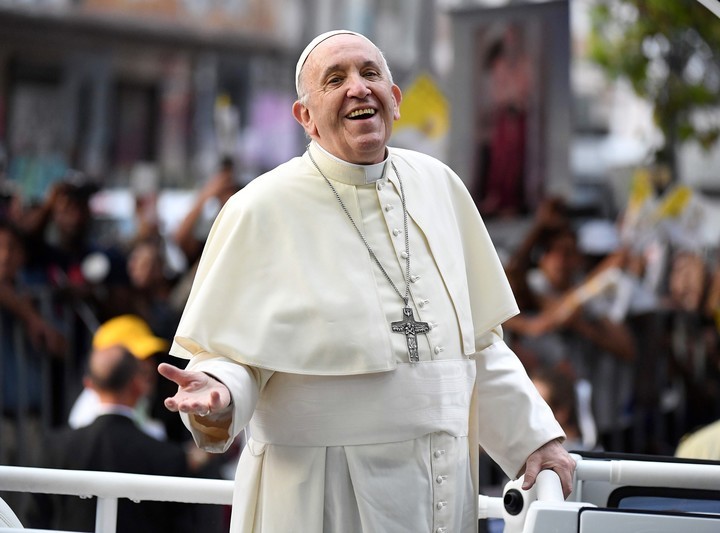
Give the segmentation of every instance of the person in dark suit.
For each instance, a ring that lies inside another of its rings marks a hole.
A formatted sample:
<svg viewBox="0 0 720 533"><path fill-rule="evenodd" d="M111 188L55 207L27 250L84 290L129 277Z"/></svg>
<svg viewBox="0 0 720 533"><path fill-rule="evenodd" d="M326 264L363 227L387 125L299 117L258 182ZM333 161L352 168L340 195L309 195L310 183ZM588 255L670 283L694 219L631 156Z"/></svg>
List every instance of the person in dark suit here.
<svg viewBox="0 0 720 533"><path fill-rule="evenodd" d="M115 345L92 351L89 358L87 375L101 402L101 413L91 425L76 429L65 429L54 434L47 448L47 466L51 468L132 473L171 476L189 476L186 453L176 443L160 441L148 435L139 428L133 416L133 407L147 392L147 380L142 376L143 366L124 346ZM178 503L156 502L134 503L126 498L118 501L117 533L190 533L194 530L193 507ZM59 496L52 498L44 498L38 502L37 522L33 526L82 531L95 530L96 499L82 499L72 496Z"/></svg>

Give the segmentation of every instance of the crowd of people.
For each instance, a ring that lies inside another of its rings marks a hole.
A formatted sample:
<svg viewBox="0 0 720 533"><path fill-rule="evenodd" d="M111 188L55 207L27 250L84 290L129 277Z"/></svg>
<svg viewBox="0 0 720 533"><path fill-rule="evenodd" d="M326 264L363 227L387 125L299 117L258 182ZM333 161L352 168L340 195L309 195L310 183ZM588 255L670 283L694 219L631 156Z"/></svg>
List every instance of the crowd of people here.
<svg viewBox="0 0 720 533"><path fill-rule="evenodd" d="M0 220L0 309L2 337L2 357L0 361L2 427L0 449L0 464L216 477L225 475L222 468L236 460L241 442L220 459L196 448L178 416L164 408L163 399L175 393L176 385L158 376L157 365L171 359L168 353L192 279L192 271L203 245L202 207L209 199L222 203L241 187L231 159L226 158L197 194L196 203L172 235L138 220L134 237L125 241L113 240L98 232L90 201L100 187L76 171L60 177L41 202L31 206L7 183L4 208ZM94 509L76 513L52 512L52 500L43 501L43 508L25 495L4 494L27 524L75 529L93 528ZM225 512L197 511L207 530L222 531L227 528ZM169 246L186 254L187 271L179 272L169 269L167 257ZM120 425L103 425L94 423L100 414L114 414ZM143 457L165 457L154 470ZM87 445L87 451L79 454L78 440ZM105 456L96 457L91 450L104 450ZM171 461L181 455L181 466ZM141 429L136 437L131 428ZM186 516L174 510L172 516ZM105 377L99 380L99 367ZM168 531L179 531L170 524ZM122 424L128 418L135 423Z"/></svg>
<svg viewBox="0 0 720 533"><path fill-rule="evenodd" d="M514 428L482 423L477 433L496 431L484 441L509 476L557 465L567 493L572 467L559 441L569 450L605 450L672 454L683 434L720 418L720 368L717 349L720 270L708 252L632 224L630 209L620 219L579 223L563 198L548 198L541 204L525 237L503 265L493 262L484 228L452 172L435 160L410 151L385 148L402 96L374 44L358 34L342 31L323 36L309 45L296 70L299 98L292 112L312 140L305 155L293 161L295 173L319 179L284 183L287 166L271 172L219 222L213 243L206 246L207 230L197 230L204 204L211 198L224 205L239 189L232 161L224 160L172 235L143 220L129 242L107 242L94 234L90 200L99 188L75 174L59 180L38 205L27 206L17 194L6 198L0 223L0 309L2 337L2 439L0 463L69 468L220 477L243 445L237 424L245 425L257 404L273 454L263 459L265 446L252 441L238 498L259 498L267 507L250 509L253 500L236 499L235 520L251 527L260 520L286 524L264 482L282 491L307 458L307 479L325 479L321 461L328 464L328 488L284 495L289 506L323 501L327 523L375 523L351 492L383 493L378 481L359 470L410 452L418 464L452 454L453 462L442 466L457 475L452 521L473 523L476 482L466 471L474 466L467 417L457 426L444 419L408 431L405 441L375 441L323 427L303 445L296 431L287 445L271 407L295 390L344 391L366 399L365 383L381 396L388 391L376 375L399 366L410 372L467 370L465 355L476 357L469 396L502 384L516 413L542 421L531 447L516 444L512 452L501 443L515 439ZM328 331L336 316L352 314L345 299L333 300L333 279L347 287L350 274L358 285L348 289L360 302L376 291L382 306L402 309L403 319L388 312L393 333L405 333L373 346L392 355L387 362L359 345L378 342L362 312L349 328ZM327 114L334 88L347 85L374 103L347 113L351 130L382 111L382 138L373 139L372 160L361 157L365 144L339 135ZM67 514L56 501L21 502L31 525L91 529L92 511ZM325 222L315 222L320 205L325 216L356 227L342 245L372 259L366 262L336 254L308 240L308 228L327 237ZM386 270L396 246L380 219L395 209L393 236L404 235L404 296ZM431 200L413 180L403 185L396 164L410 177L424 179L417 168L428 166L447 178ZM183 523L168 530L179 531L203 520L202 531L227 530L228 516L184 515L185 510L169 512ZM237 304L253 305L247 321L228 316L223 295L232 293ZM187 261L187 271L170 273L166 259L168 245L182 251ZM461 276L442 254L454 243L468 261ZM400 429L382 427L359 411L355 422L377 437ZM401 487L419 475L409 463L394 461L402 475L387 480ZM357 206L346 207L338 188L358 188ZM329 360L323 343L358 357ZM457 233L437 234L451 219L464 221ZM275 249L263 224L282 226ZM447 321L445 332L434 320L415 322L412 305L419 314ZM331 60L340 73L328 81L320 76ZM274 194L304 194L305 204L290 196L285 206ZM492 419L495 396L479 401ZM421 451L441 441L445 444L427 459ZM295 272L286 268L289 259L308 262ZM226 452L214 458L194 445L191 438L209 450ZM124 527L141 531L128 510ZM52 454L39 454L47 439L52 439ZM413 288L430 296L414 301L409 287ZM451 198L440 213L434 206L445 197ZM526 372L538 390L525 388ZM415 375L402 385L415 391ZM169 514L148 508L146 517ZM352 217L370 213L358 226ZM386 195L382 209L373 195ZM398 510L398 525L409 517ZM410 246L416 271L410 270Z"/></svg>
<svg viewBox="0 0 720 533"><path fill-rule="evenodd" d="M687 189L680 186L644 203L641 217L634 197L615 219L601 219L573 216L572 207L563 198L553 197L543 200L521 242L508 257L505 268L522 312L504 324L508 340L531 376L543 374L545 387L554 381L546 376L560 374L576 385L575 403L581 439L571 444L579 450L588 449L671 455L685 435L720 418L720 355L718 351L718 295L720 276L717 260L718 246L698 243L691 238L698 233L697 221L705 215L695 210L695 227L687 228L679 210L668 210L668 204L676 203L679 195L688 195ZM568 395L555 386L557 394Z"/></svg>

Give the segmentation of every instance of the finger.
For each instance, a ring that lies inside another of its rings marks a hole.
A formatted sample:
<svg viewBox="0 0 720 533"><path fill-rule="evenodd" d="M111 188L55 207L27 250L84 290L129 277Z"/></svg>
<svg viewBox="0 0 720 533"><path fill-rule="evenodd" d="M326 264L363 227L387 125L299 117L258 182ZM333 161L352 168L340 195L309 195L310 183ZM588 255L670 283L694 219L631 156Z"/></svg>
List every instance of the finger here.
<svg viewBox="0 0 720 533"><path fill-rule="evenodd" d="M164 402L165 407L169 410L173 412L178 412L178 405L174 398L170 397L165 399Z"/></svg>
<svg viewBox="0 0 720 533"><path fill-rule="evenodd" d="M565 497L566 499L572 492L573 488L573 484L574 474L576 466L576 461L570 457L570 463L566 469L563 469L563 475L561 476L561 480Z"/></svg>
<svg viewBox="0 0 720 533"><path fill-rule="evenodd" d="M213 390L210 394L210 405L213 410L217 411L223 408L221 395L219 391Z"/></svg>
<svg viewBox="0 0 720 533"><path fill-rule="evenodd" d="M528 464L525 472L523 481L522 490L529 490L535 483L539 469L533 464Z"/></svg>
<svg viewBox="0 0 720 533"><path fill-rule="evenodd" d="M564 468L559 468L557 467L552 470L559 476L564 497L567 498L571 494L573 486L572 479L572 474L568 469Z"/></svg>
<svg viewBox="0 0 720 533"><path fill-rule="evenodd" d="M212 411L211 407L205 403L194 402L190 403L181 403L179 407L181 412L195 415L203 417L209 415Z"/></svg>
<svg viewBox="0 0 720 533"><path fill-rule="evenodd" d="M187 381L187 372L173 365L166 363L160 363L157 368L159 373L164 377L176 383L181 386Z"/></svg>

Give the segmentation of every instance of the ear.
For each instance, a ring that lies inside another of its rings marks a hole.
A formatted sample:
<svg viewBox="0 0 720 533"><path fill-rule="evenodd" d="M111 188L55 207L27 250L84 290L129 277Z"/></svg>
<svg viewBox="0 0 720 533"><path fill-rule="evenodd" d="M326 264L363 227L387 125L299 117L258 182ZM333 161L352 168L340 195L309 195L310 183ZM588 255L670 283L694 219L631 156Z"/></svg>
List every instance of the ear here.
<svg viewBox="0 0 720 533"><path fill-rule="evenodd" d="M309 137L313 138L317 138L317 129L308 108L298 100L293 104L292 111L293 115L296 120L303 128Z"/></svg>
<svg viewBox="0 0 720 533"><path fill-rule="evenodd" d="M391 89L392 94L394 102L393 116L396 121L400 118L400 104L402 100L402 93L400 89L397 85L393 85Z"/></svg>

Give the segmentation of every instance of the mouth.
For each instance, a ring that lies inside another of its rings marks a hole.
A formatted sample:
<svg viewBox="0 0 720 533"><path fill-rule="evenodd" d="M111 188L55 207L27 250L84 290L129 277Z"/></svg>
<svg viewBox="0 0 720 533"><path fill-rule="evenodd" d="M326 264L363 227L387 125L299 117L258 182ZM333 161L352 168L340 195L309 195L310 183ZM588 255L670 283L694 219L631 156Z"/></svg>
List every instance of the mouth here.
<svg viewBox="0 0 720 533"><path fill-rule="evenodd" d="M351 120L360 120L367 119L373 117L376 113L375 109L369 108L361 108L363 109L358 109L351 112L345 117Z"/></svg>

